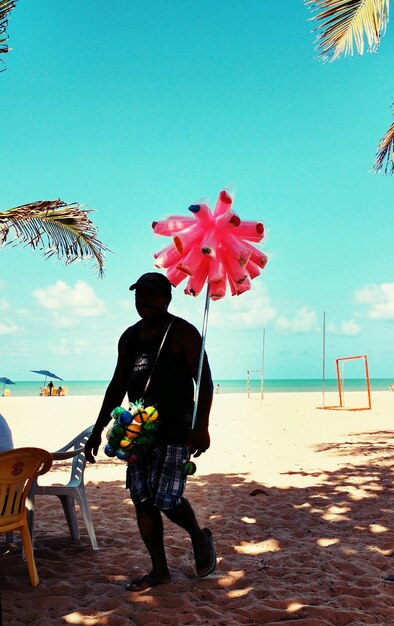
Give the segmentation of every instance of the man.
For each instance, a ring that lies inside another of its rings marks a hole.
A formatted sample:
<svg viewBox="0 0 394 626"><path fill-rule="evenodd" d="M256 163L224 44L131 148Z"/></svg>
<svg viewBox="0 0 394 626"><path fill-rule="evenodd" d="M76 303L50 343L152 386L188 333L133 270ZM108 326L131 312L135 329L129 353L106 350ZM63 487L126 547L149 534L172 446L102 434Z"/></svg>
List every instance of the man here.
<svg viewBox="0 0 394 626"><path fill-rule="evenodd" d="M210 529L200 528L190 504L183 495L186 484L185 464L192 453L196 458L210 447L208 424L213 392L213 386L208 360L204 357L195 427L191 430L194 401L194 386L197 376L201 345L201 337L197 329L185 320L175 317L168 312L171 296L171 282L161 273L151 272L141 276L129 289L135 291L135 306L141 320L126 330L119 340L117 364L92 433L85 447L86 459L93 464L101 441L101 433L110 420L110 412L122 402L127 391L129 402L143 401L145 407L155 405L159 415L159 426L157 432L157 444L136 461L128 465L126 486L130 488L130 494L135 506L139 530L152 562L152 571L128 583L126 590L141 591L159 584L169 582L171 578L165 553L161 512L189 533L193 547L197 574L202 578L213 572L216 566L216 554Z"/></svg>
<svg viewBox="0 0 394 626"><path fill-rule="evenodd" d="M3 416L0 413L0 453L9 451L13 449L14 445L13 446L12 434L8 424Z"/></svg>

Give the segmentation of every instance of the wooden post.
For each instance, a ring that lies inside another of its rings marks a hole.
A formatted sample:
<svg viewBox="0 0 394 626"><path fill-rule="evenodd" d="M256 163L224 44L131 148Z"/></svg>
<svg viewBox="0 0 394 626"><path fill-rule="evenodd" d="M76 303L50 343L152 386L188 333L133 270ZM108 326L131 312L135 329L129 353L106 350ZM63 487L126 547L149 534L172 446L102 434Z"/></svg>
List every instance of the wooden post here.
<svg viewBox="0 0 394 626"><path fill-rule="evenodd" d="M366 382L368 398L368 404L370 410L372 408L371 401L371 397L370 380L369 375L368 362L367 355L364 355L365 366L366 378Z"/></svg>

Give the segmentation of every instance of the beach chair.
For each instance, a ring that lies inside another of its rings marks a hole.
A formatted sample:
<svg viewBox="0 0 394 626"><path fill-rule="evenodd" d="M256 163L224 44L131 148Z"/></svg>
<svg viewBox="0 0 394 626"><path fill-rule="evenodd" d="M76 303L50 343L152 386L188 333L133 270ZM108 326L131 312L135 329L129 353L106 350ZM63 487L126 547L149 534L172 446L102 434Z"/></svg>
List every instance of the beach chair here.
<svg viewBox="0 0 394 626"><path fill-rule="evenodd" d="M4 389L2 395L4 397L11 397L11 391L8 389Z"/></svg>
<svg viewBox="0 0 394 626"><path fill-rule="evenodd" d="M61 501L68 526L73 540L79 540L80 536L75 507L75 502L78 503L86 526L93 550L97 550L98 546L91 517L90 509L85 490L84 479L84 474L86 463L84 451L84 447L93 429L92 425L79 434L71 441L58 451L52 453L54 462L67 459L72 459L70 476L67 483L60 485L56 484L48 485L43 485L37 484L35 490L35 495L50 495L57 496Z"/></svg>
<svg viewBox="0 0 394 626"><path fill-rule="evenodd" d="M29 531L26 507L26 499L37 476L46 473L52 465L52 454L40 448L25 447L12 450L0 454L0 533L9 534L16 530L20 531L31 583L34 588L40 583L35 563L31 538Z"/></svg>

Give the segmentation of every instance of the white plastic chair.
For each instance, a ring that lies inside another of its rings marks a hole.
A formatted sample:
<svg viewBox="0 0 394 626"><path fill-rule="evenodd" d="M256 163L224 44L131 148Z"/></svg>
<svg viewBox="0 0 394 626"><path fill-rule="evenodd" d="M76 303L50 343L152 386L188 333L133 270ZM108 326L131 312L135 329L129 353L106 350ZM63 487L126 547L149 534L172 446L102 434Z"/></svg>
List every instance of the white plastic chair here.
<svg viewBox="0 0 394 626"><path fill-rule="evenodd" d="M84 474L86 463L84 451L84 447L93 429L92 425L79 434L71 441L58 451L52 453L53 461L72 458L71 473L68 483L64 485L36 485L34 495L56 495L61 501L71 536L73 540L79 540L80 536L75 507L75 500L79 505L89 536L93 550L97 550L98 546L94 529L91 517L89 504L87 500L84 483Z"/></svg>

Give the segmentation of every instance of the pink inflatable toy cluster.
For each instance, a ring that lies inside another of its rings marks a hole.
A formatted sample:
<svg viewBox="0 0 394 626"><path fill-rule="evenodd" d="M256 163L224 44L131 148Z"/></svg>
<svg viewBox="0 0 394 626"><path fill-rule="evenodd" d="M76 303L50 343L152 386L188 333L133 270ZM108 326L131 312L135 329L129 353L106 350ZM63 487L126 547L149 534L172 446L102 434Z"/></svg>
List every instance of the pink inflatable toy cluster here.
<svg viewBox="0 0 394 626"><path fill-rule="evenodd" d="M233 295L238 295L250 289L252 280L258 276L267 263L267 258L254 244L260 242L264 236L264 227L261 222L241 220L232 209L233 199L227 191L221 190L213 212L207 204L194 204L189 207L192 216L171 216L164 220L151 223L155 235L169 236L173 239L172 243L154 255L156 268L164 268L171 283L176 286L188 277L185 293L196 297L208 282L211 299L216 300L225 297L227 282Z"/></svg>

